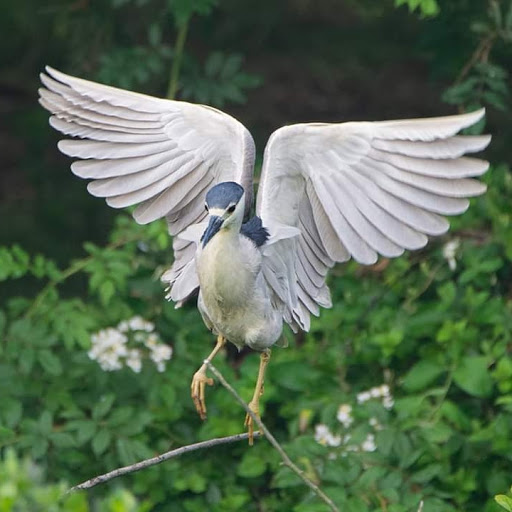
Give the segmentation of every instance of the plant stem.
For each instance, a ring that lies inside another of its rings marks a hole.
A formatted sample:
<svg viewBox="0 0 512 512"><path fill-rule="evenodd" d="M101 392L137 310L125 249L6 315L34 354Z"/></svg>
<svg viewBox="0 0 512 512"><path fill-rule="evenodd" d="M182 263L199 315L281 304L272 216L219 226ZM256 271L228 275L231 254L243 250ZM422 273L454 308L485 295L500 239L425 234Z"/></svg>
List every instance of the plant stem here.
<svg viewBox="0 0 512 512"><path fill-rule="evenodd" d="M281 457L285 466L286 466L301 478L306 485L322 500L327 504L332 511L339 512L339 510L332 500L324 493L320 487L310 480L300 468L293 463L282 447L256 414L252 411L232 386L228 383L220 372L212 365L210 361L206 360L204 362L221 383L233 396L237 401L251 417L258 426L260 430L270 443L274 447Z"/></svg>
<svg viewBox="0 0 512 512"><path fill-rule="evenodd" d="M174 49L174 54L171 68L169 84L167 94L167 99L174 99L177 91L180 71L183 54L184 46L188 30L189 20L187 20L178 27L178 32Z"/></svg>
<svg viewBox="0 0 512 512"><path fill-rule="evenodd" d="M102 475L97 476L70 488L67 493L90 488L113 479L117 477L149 467L163 462L186 453L202 449L205 449L220 445L246 440L248 439L248 433L243 433L221 438L216 438L201 442L180 447L154 457L126 466L114 470Z"/></svg>

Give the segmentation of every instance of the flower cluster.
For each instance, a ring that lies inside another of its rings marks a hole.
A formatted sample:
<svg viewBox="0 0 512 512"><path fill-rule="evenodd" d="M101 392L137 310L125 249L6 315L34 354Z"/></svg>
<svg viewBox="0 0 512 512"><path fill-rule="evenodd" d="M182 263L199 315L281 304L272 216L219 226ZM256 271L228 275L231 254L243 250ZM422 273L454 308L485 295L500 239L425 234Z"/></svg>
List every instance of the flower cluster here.
<svg viewBox="0 0 512 512"><path fill-rule="evenodd" d="M154 332L154 324L145 320L138 315L128 320L120 322L115 328L111 327L101 330L91 336L92 347L88 352L89 358L98 362L101 368L106 371L114 371L119 370L125 366L137 373L141 372L143 359L147 357L153 361L158 371L163 373L166 362L172 358L172 347L162 343L157 333Z"/></svg>
<svg viewBox="0 0 512 512"><path fill-rule="evenodd" d="M349 431L354 422L353 411L352 405L345 403L339 406L336 417L343 428L343 432L338 434L331 431L327 425L323 424L316 424L314 438L316 442L325 446L332 447L342 447L342 457L348 452L372 452L376 450L375 433L383 429L383 427L375 417L371 417L368 421L368 425L372 431L367 434L365 439L359 443L354 443L352 436ZM394 401L387 383L356 394L356 399L358 404L362 404L373 399L381 399L383 407L389 410L393 407ZM338 457L338 451L334 451L329 454L330 459Z"/></svg>
<svg viewBox="0 0 512 512"><path fill-rule="evenodd" d="M361 404L371 399L380 398L384 407L389 410L393 407L394 401L389 388L388 384L383 384L383 385L371 388L369 390L358 393L357 398L357 403Z"/></svg>
<svg viewBox="0 0 512 512"><path fill-rule="evenodd" d="M323 424L317 424L315 427L315 432L314 439L320 444L331 447L339 447L341 444L346 452L352 451L353 452L357 451L372 452L376 450L375 437L373 433L368 434L363 442L359 445L351 443L351 435L349 434L341 435L332 433L327 425Z"/></svg>

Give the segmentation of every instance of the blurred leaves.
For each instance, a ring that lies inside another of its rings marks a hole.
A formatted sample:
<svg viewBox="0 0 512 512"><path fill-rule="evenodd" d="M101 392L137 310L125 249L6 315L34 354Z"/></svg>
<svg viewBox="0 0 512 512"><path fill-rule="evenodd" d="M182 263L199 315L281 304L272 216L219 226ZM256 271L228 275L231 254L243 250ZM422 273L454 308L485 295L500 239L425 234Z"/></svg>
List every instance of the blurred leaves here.
<svg viewBox="0 0 512 512"><path fill-rule="evenodd" d="M203 68L193 61L184 67L184 75L181 80L182 84L181 95L184 99L193 100L200 103L221 107L226 103L242 103L246 101L245 91L261 85L261 78L253 74L241 72L242 58L239 54L224 54L220 52L212 52L206 61Z"/></svg>
<svg viewBox="0 0 512 512"><path fill-rule="evenodd" d="M439 13L440 9L439 5L437 0L395 0L395 6L398 7L404 5L408 7L411 12L418 10L422 17L430 17L435 16Z"/></svg>

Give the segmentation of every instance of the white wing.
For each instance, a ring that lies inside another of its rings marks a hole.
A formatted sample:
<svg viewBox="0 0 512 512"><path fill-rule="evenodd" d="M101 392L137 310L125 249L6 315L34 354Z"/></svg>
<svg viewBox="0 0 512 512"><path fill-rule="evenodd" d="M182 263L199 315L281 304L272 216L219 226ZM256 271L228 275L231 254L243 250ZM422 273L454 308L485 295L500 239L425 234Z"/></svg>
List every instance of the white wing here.
<svg viewBox="0 0 512 512"><path fill-rule="evenodd" d="M133 215L138 223L144 224L163 217L167 218L170 234L177 235L189 226L199 222L205 217L204 200L207 190L218 182L235 181L241 184L246 191L247 210L251 208L254 155L254 144L251 136L244 126L227 114L210 107L156 98L103 85L69 76L47 67L48 75L42 74L41 79L46 88L40 88L40 103L53 114L50 120L51 126L64 134L80 138L60 141L58 147L65 155L80 158L70 166L74 175L94 180L87 185L91 195L106 198L107 203L115 209L139 204ZM175 261L172 269L162 276L172 287L169 297L177 301L184 300L198 285L193 260L195 249L193 243L175 238L173 242Z"/></svg>
<svg viewBox="0 0 512 512"><path fill-rule="evenodd" d="M292 226L300 229L301 236L282 240L270 247L264 259L265 277L284 307L284 319L294 327L309 328L309 313L317 315L320 307L331 306L329 291L325 283L326 272L337 262L343 262L352 257L362 264L374 264L379 254L386 257L398 257L406 249L415 250L426 245L429 235L439 235L448 231L449 223L443 216L460 214L468 208L468 198L482 194L487 189L484 184L469 178L482 175L488 168L488 163L479 159L464 157L465 153L480 151L488 145L491 136L456 136L460 130L477 122L484 116L484 109L469 114L435 118L377 122L360 122L337 124L305 124L283 127L274 133L267 144L257 202L257 212L266 227Z"/></svg>

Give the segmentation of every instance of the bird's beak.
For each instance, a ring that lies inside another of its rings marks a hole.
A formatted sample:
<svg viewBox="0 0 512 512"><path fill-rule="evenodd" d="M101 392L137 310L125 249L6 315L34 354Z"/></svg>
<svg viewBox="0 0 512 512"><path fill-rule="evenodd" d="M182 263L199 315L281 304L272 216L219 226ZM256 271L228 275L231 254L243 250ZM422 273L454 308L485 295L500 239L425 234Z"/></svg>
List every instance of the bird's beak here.
<svg viewBox="0 0 512 512"><path fill-rule="evenodd" d="M224 221L224 219L218 216L211 216L209 219L209 223L206 229L201 238L203 249L211 239L220 229Z"/></svg>

